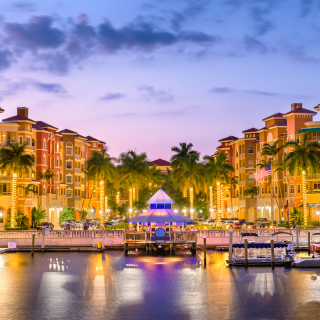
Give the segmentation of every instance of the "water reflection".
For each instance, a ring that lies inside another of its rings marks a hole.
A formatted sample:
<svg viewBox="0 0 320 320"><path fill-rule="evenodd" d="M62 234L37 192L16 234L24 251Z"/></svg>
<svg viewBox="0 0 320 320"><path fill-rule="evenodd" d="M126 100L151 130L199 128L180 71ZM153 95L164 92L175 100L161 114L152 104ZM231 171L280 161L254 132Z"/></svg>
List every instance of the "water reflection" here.
<svg viewBox="0 0 320 320"><path fill-rule="evenodd" d="M136 254L126 257L120 252L110 252L102 254L90 253L36 253L33 259L26 253L0 255L1 278L0 295L0 314L2 319L66 319L196 319L300 319L304 317L308 319L317 319L320 311L319 270L289 270L278 267L273 270L269 267L231 268L226 267L226 254L212 252L208 252L207 268L203 268L203 254L194 257L184 254L173 257L152 257Z"/></svg>

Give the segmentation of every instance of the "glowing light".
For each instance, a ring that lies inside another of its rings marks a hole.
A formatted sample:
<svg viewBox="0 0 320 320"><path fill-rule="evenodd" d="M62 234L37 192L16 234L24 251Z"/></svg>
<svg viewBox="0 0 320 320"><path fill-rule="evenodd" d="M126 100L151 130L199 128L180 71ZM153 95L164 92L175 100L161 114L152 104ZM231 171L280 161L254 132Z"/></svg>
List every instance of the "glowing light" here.
<svg viewBox="0 0 320 320"><path fill-rule="evenodd" d="M177 211L179 210L174 210L175 213L179 212Z"/></svg>
<svg viewBox="0 0 320 320"><path fill-rule="evenodd" d="M16 196L17 178L17 174L15 173L13 173L12 190L12 200L11 217L11 227L14 227L15 216L16 208Z"/></svg>

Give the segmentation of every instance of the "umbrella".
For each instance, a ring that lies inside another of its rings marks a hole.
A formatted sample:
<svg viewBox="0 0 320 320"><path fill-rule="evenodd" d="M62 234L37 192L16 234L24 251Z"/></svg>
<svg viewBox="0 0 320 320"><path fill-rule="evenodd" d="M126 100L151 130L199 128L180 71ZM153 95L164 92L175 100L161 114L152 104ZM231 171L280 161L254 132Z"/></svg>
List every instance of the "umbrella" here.
<svg viewBox="0 0 320 320"><path fill-rule="evenodd" d="M93 225L93 223L87 222L85 222L84 225Z"/></svg>
<svg viewBox="0 0 320 320"><path fill-rule="evenodd" d="M113 225L111 223L107 222L103 223L106 225Z"/></svg>
<svg viewBox="0 0 320 320"><path fill-rule="evenodd" d="M64 224L63 227L73 227L75 225L68 224Z"/></svg>

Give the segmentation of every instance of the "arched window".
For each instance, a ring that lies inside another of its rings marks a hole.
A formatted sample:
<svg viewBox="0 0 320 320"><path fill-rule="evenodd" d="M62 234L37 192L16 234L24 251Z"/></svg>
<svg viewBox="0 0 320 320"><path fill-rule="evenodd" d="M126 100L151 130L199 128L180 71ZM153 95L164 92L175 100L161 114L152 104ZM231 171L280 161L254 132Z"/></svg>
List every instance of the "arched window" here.
<svg viewBox="0 0 320 320"><path fill-rule="evenodd" d="M46 165L46 158L47 157L43 156L43 165Z"/></svg>

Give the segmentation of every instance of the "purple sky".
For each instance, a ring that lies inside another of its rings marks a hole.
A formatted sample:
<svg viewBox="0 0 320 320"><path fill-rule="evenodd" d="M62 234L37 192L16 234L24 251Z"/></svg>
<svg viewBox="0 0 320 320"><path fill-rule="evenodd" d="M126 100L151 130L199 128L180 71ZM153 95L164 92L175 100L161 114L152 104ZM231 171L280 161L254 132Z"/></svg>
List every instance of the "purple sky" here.
<svg viewBox="0 0 320 320"><path fill-rule="evenodd" d="M302 102L309 110L319 103L320 45L320 0L223 0L219 1L201 0L116 0L20 1L0 0L0 106L5 109L4 118L14 115L17 107L28 106L30 119L45 121L61 129L67 128L106 141L110 155L117 156L122 152L131 149L147 153L150 160L160 158L168 160L171 155L171 147L181 142L191 142L202 155L214 153L219 139L229 135L242 136L242 131L254 126L258 128L263 126L261 119L277 112L288 112L292 102Z"/></svg>

